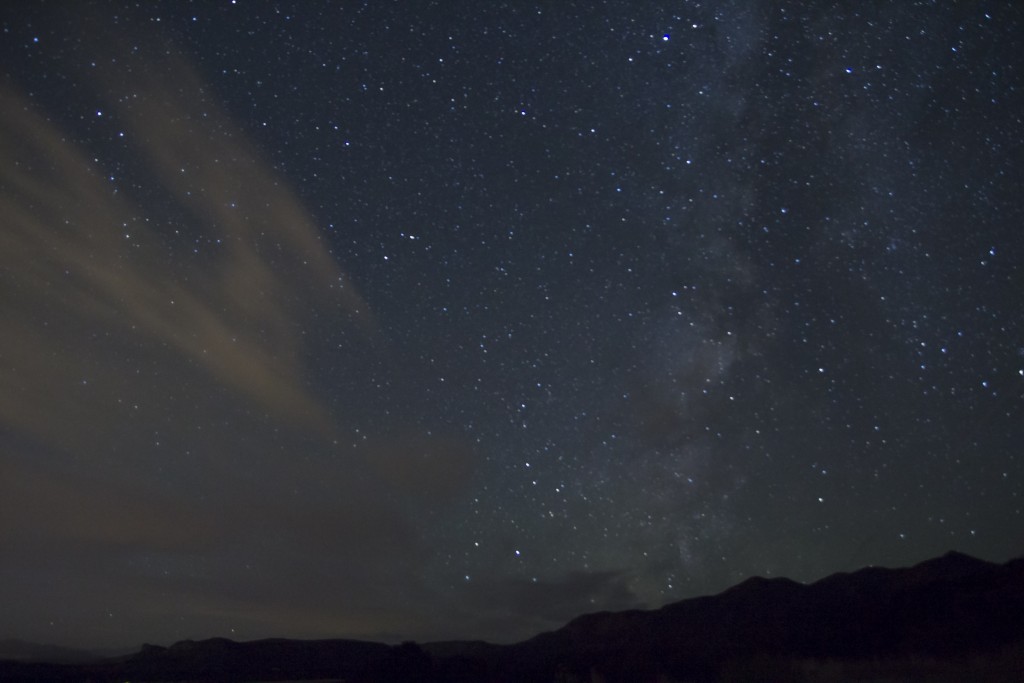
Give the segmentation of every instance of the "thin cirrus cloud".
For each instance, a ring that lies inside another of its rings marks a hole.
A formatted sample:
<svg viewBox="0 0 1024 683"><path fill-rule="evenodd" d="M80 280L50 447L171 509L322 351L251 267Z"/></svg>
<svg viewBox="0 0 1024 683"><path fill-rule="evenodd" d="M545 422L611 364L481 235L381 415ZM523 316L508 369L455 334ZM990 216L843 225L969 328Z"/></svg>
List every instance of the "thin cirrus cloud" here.
<svg viewBox="0 0 1024 683"><path fill-rule="evenodd" d="M0 158L0 215L4 215L0 239L0 427L6 435L0 493L8 510L0 535L25 541L34 536L54 544L127 547L143 545L157 551L202 549L237 526L224 511L182 502L190 495L201 500L236 476L216 460L239 448L225 424L241 414L243 430L277 425L328 443L338 424L325 402L308 389L303 331L315 306L373 336L375 327L367 305L318 239L316 228L290 190L269 171L216 106L200 99L205 87L185 64L172 61L137 71L135 94L118 114L156 186L177 200L187 223L175 225L150 204L113 188L97 159L12 82L0 85ZM221 246L213 256L195 258L167 239L180 228ZM157 454L161 442L186 429L196 430L193 446L166 468Z"/></svg>
<svg viewBox="0 0 1024 683"><path fill-rule="evenodd" d="M194 76L178 64L174 83L183 87L139 89L122 114L152 171L220 248L215 261L196 266L167 258L159 231L138 220L141 208L110 188L100 168L8 86L5 90L3 190L0 207L6 217L0 254L9 282L3 349L15 362L8 386L15 389L0 404L0 417L37 433L47 431L39 417L54 413L54 398L83 371L73 357L107 356L104 336L137 337L141 345L170 350L274 417L328 431L328 412L303 386L301 334L305 309L295 304L328 291L346 315L367 330L373 326L367 306L317 238L315 227L291 193L256 158L213 105L190 103L181 93L203 91ZM74 349L67 349L54 342L54 331L80 337ZM57 412L75 414L74 406Z"/></svg>
<svg viewBox="0 0 1024 683"><path fill-rule="evenodd" d="M352 421L313 388L319 360L306 344L317 324L344 328L370 346L383 339L369 306L322 240L312 219L289 187L253 150L190 66L166 54L151 63L81 79L98 93L115 93L103 115L122 125L142 182L121 188L113 184L98 157L15 83L0 83L0 317L0 425L6 446L0 456L0 542L32 571L21 574L3 592L16 600L8 617L32 632L33 596L44 602L52 591L41 577L56 576L72 561L82 567L75 594L62 610L88 630L90 611L119 605L126 621L135 604L184 620L164 635L169 640L196 634L186 626L217 610L272 636L277 616L302 633L334 634L347 619L373 631L375 621L353 615L414 578L392 570L426 561L428 552L416 529L423 508L439 505L466 485L474 456L465 441L397 425L389 434L351 445ZM292 594L267 597L309 569L313 557L324 565ZM262 566L259 580L229 579L233 567ZM338 349L331 363L357 363Z"/></svg>

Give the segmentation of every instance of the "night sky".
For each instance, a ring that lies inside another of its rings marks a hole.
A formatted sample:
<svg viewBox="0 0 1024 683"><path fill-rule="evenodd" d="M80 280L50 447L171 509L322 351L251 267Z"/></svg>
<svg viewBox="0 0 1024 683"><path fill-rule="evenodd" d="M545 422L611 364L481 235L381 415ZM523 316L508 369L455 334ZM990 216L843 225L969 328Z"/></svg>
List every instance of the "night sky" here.
<svg viewBox="0 0 1024 683"><path fill-rule="evenodd" d="M0 19L0 636L95 648L188 638L522 639L589 611L650 607L718 591L755 574L808 581L867 565L904 566L954 549L997 562L1024 553L1024 13L1019 2L599 2L216 2L5 2Z"/></svg>

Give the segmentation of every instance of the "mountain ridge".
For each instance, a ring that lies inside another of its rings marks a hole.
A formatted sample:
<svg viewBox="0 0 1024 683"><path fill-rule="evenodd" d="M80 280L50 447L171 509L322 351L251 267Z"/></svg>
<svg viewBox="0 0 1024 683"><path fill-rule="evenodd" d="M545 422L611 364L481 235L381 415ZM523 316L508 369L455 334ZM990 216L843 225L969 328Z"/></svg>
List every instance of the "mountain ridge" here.
<svg viewBox="0 0 1024 683"><path fill-rule="evenodd" d="M30 665L23 662L0 662L0 678L12 681L116 680L185 681L288 680L335 677L351 683L399 680L441 683L481 680L495 682L592 680L595 675L606 681L667 680L705 682L729 680L730 667L769 662L786 673L780 680L817 681L794 671L809 662L920 661L945 662L978 662L1016 652L1024 659L1024 557L997 564L954 552L904 568L867 567L848 573L838 573L807 584L780 577L753 577L715 595L682 600L656 609L592 613L578 616L559 628L511 645L499 645L477 640L395 645L353 640L294 640L279 638L242 642L221 638L179 641L168 647L145 645L132 656L91 665Z"/></svg>

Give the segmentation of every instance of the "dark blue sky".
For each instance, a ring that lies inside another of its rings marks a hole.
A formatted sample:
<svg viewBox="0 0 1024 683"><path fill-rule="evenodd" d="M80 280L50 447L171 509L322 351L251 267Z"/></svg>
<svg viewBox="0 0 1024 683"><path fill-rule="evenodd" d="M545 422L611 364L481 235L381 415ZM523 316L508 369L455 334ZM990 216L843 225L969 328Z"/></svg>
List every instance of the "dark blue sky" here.
<svg viewBox="0 0 1024 683"><path fill-rule="evenodd" d="M807 580L869 564L901 566L954 549L999 562L1024 552L1024 354L1021 165L1024 160L1024 16L1014 2L944 3L592 2L580 3L237 3L25 3L1 10L0 216L0 635L73 645L109 646L205 637L523 638L589 611L654 606L723 589L753 574Z"/></svg>

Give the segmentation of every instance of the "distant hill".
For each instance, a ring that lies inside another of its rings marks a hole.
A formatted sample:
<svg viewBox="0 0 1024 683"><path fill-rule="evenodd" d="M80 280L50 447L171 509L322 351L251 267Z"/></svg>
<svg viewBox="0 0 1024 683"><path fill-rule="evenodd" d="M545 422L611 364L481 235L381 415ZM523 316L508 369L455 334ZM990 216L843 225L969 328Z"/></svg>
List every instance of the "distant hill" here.
<svg viewBox="0 0 1024 683"><path fill-rule="evenodd" d="M723 667L744 662L844 661L934 659L957 660L1000 655L1024 641L1024 559L997 566L956 552L906 569L867 568L850 574L835 574L808 586L785 579L752 578L718 595L677 602L657 610L591 614L579 617L560 629L507 648L505 665L544 678L559 668L580 674L596 670L607 680L655 680L660 675L675 680L720 680ZM800 680L798 671L788 671L785 680Z"/></svg>
<svg viewBox="0 0 1024 683"><path fill-rule="evenodd" d="M91 652L50 645L33 643L15 639L0 639L0 660L12 660L25 662L80 663L99 660L103 657Z"/></svg>
<svg viewBox="0 0 1024 683"><path fill-rule="evenodd" d="M678 602L656 610L587 614L561 628L513 645L500 646L476 641L389 645L347 640L298 641L277 639L238 643L228 640L184 641L167 648L148 646L129 658L88 665L32 665L21 662L0 663L0 681L124 681L218 681L323 679L359 683L398 681L433 683L489 682L676 681L710 682L771 681L826 683L833 681L1021 681L1024 659L1024 558L997 565L954 552L906 569L867 568L851 573L834 574L808 586L785 579L752 578L719 594Z"/></svg>

